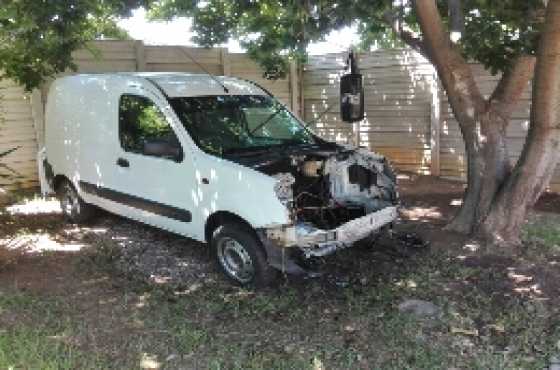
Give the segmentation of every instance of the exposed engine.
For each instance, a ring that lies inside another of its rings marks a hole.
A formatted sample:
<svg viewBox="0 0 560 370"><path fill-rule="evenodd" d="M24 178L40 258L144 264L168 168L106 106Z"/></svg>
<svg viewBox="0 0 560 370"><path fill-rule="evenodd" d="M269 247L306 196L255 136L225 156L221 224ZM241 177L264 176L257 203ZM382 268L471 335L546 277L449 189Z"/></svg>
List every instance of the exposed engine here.
<svg viewBox="0 0 560 370"><path fill-rule="evenodd" d="M290 156L288 160L273 165L265 169L279 180L276 190L278 196L290 209L297 224L301 227L308 226L323 229L332 229L349 221L379 210L396 203L397 199L395 176L384 157L363 149L330 152L315 152Z"/></svg>

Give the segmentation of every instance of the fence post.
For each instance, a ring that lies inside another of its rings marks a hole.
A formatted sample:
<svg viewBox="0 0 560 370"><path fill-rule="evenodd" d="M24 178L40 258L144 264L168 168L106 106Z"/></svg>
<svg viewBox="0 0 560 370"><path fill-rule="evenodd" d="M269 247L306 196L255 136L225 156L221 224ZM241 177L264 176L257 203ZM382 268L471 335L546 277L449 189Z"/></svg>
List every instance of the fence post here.
<svg viewBox="0 0 560 370"><path fill-rule="evenodd" d="M289 78L290 94L290 98L291 110L299 117L301 117L300 102L299 98L300 90L300 84L298 63L292 59L289 66Z"/></svg>
<svg viewBox="0 0 560 370"><path fill-rule="evenodd" d="M227 48L220 48L220 58L222 66L223 74L225 76L230 76L231 74L231 67L229 55L229 52Z"/></svg>
<svg viewBox="0 0 560 370"><path fill-rule="evenodd" d="M356 148L360 147L361 135L360 136L361 130L361 124L368 118L365 118L361 120L352 124L352 131L353 135L352 139L352 143ZM356 52L355 55L358 66L362 64L361 63L368 55L365 53L360 53ZM363 87L365 91L365 84L363 81L364 84ZM367 117L367 112L366 115Z"/></svg>
<svg viewBox="0 0 560 370"><path fill-rule="evenodd" d="M305 99L304 88L305 90L304 81L305 65L301 64L299 69L298 72L298 78L300 82L299 87L299 102L298 102L300 109L300 118L305 121L306 117L305 116Z"/></svg>
<svg viewBox="0 0 560 370"><path fill-rule="evenodd" d="M430 126L430 141L431 157L430 174L433 176L440 176L440 145L441 123L441 110L440 87L439 79L436 72L434 71L431 81L431 92L432 96L431 103Z"/></svg>
<svg viewBox="0 0 560 370"><path fill-rule="evenodd" d="M40 150L44 144L44 105L42 93L41 89L34 89L31 93L30 98L31 112L36 135L37 145Z"/></svg>
<svg viewBox="0 0 560 370"><path fill-rule="evenodd" d="M136 40L134 44L135 53L136 59L136 71L146 71L146 63L145 52L145 48L144 44L142 40Z"/></svg>

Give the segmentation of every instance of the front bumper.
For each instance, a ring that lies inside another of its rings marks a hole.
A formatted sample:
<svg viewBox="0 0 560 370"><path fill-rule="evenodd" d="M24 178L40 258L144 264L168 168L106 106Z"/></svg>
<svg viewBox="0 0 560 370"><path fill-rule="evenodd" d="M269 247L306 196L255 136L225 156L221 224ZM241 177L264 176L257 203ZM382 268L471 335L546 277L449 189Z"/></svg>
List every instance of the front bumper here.
<svg viewBox="0 0 560 370"><path fill-rule="evenodd" d="M276 228L270 228L265 231L266 237L278 246L285 247L299 247L306 258L324 256L328 255L339 249L350 247L356 242L367 237L384 226L391 223L397 218L398 214L397 207L391 206L345 223L334 229L326 230L316 228L308 224L299 224L295 226Z"/></svg>

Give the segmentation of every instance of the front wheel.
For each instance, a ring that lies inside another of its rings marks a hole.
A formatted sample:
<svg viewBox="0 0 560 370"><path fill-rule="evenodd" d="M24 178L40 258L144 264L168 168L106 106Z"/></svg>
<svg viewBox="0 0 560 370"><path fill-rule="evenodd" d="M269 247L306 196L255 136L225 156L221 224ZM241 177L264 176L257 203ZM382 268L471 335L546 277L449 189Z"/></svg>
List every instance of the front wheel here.
<svg viewBox="0 0 560 370"><path fill-rule="evenodd" d="M251 230L244 226L239 224L228 223L220 226L214 232L211 241L212 250L217 266L229 279L238 284L244 286L252 286L261 287L269 285L277 278L277 271L268 264L265 252L260 242Z"/></svg>
<svg viewBox="0 0 560 370"><path fill-rule="evenodd" d="M74 187L68 180L64 180L57 188L57 198L59 199L63 217L70 222L78 224L84 223L88 221L93 217L95 210L94 206L88 204L83 201Z"/></svg>

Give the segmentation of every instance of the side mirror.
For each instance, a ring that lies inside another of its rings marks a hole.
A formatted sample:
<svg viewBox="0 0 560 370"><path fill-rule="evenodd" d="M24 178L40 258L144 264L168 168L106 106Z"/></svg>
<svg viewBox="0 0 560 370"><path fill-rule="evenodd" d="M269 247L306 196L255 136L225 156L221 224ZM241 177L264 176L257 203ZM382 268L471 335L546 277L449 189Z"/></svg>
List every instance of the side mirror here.
<svg viewBox="0 0 560 370"><path fill-rule="evenodd" d="M364 92L362 74L352 73L350 74L342 75L340 83L340 97L341 117L344 122L353 123L361 120L365 117L364 110Z"/></svg>
<svg viewBox="0 0 560 370"><path fill-rule="evenodd" d="M143 150L143 154L152 156L163 157L175 160L176 162L180 162L183 158L183 152L181 147L177 144L173 144L166 141L150 141L144 143Z"/></svg>

